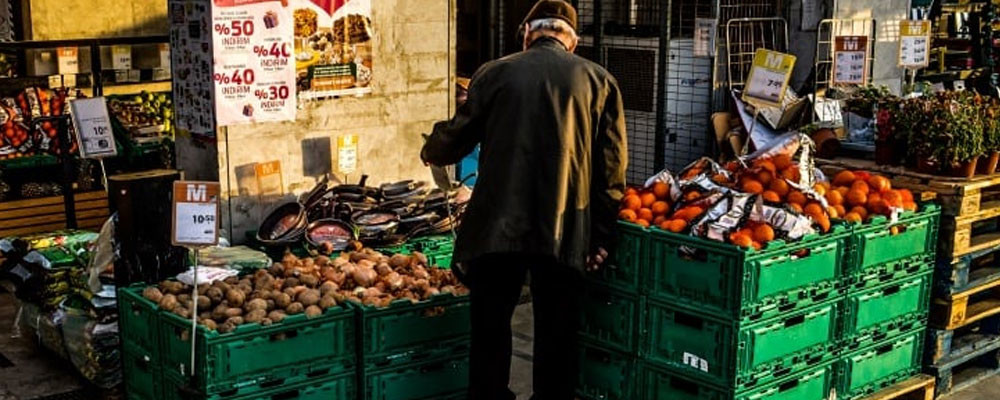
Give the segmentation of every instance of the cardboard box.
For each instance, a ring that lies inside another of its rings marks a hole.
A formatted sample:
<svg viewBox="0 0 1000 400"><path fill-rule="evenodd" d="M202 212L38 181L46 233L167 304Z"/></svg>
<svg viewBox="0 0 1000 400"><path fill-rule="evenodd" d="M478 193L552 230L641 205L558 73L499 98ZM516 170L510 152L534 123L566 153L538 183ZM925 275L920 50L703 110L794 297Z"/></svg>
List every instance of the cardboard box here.
<svg viewBox="0 0 1000 400"><path fill-rule="evenodd" d="M58 74L58 66L56 49L26 49L26 72L28 76L48 76Z"/></svg>

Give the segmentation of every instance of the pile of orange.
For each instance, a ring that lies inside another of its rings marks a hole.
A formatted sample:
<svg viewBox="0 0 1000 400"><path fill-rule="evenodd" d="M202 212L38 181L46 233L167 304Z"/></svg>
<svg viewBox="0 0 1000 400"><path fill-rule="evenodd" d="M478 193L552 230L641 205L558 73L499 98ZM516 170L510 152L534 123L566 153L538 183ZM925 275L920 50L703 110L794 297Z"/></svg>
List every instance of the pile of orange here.
<svg viewBox="0 0 1000 400"><path fill-rule="evenodd" d="M623 199L618 216L620 220L635 223L643 227L658 226L666 220L666 216L670 213L671 209L669 193L670 189L668 184L661 182L656 182L651 187L642 189L632 188L627 189L626 194Z"/></svg>
<svg viewBox="0 0 1000 400"><path fill-rule="evenodd" d="M875 215L889 215L892 208L900 208L914 212L918 208L911 192L906 189L892 189L891 182L888 178L862 171L854 171L844 170L835 175L831 184L826 184L824 195L832 208L836 206L838 213L834 218L840 218L850 222L862 222L870 220Z"/></svg>
<svg viewBox="0 0 1000 400"><path fill-rule="evenodd" d="M743 228L730 234L729 240L732 244L743 247L752 248L759 250L765 246L769 242L775 239L775 232L772 226L765 223L750 221Z"/></svg>
<svg viewBox="0 0 1000 400"><path fill-rule="evenodd" d="M787 155L778 155L773 157L755 160L750 169L741 176L738 183L737 189L745 193L760 194L766 202L781 203L786 201L793 191L787 181L798 182L800 178L799 166Z"/></svg>
<svg viewBox="0 0 1000 400"><path fill-rule="evenodd" d="M669 217L655 225L661 229L676 233L682 232L688 228L692 221L702 215L706 211L703 207L691 205L680 208Z"/></svg>

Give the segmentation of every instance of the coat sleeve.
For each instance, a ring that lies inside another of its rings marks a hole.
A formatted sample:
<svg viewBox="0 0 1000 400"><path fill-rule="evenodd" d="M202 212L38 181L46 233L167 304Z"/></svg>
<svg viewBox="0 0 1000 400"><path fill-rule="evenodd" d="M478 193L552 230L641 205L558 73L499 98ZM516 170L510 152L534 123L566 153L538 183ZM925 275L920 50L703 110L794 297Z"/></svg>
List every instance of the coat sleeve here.
<svg viewBox="0 0 1000 400"><path fill-rule="evenodd" d="M489 109L485 104L489 96L484 70L480 70L475 75L470 86L466 103L460 106L451 120L436 123L431 134L427 139L421 151L421 158L423 162L438 166L445 166L457 163L474 150L475 146L482 141L484 129L485 112Z"/></svg>
<svg viewBox="0 0 1000 400"><path fill-rule="evenodd" d="M615 244L616 234L615 224L619 204L624 194L626 183L626 172L628 157L624 108L620 90L616 81L612 79L608 95L599 122L593 146L593 179L591 191L592 207L592 248L603 248L611 252Z"/></svg>

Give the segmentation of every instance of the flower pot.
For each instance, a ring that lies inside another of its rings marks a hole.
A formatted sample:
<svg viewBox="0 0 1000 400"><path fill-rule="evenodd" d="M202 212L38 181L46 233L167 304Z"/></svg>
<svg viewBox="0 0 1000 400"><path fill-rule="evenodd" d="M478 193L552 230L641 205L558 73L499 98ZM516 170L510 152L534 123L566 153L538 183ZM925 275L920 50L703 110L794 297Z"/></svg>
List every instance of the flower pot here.
<svg viewBox="0 0 1000 400"><path fill-rule="evenodd" d="M875 142L875 161L876 165L892 165L895 161L895 148L891 140L879 140Z"/></svg>
<svg viewBox="0 0 1000 400"><path fill-rule="evenodd" d="M816 145L817 157L824 158L831 158L835 157L840 148L840 141L838 140L834 131L830 129L819 129L810 136Z"/></svg>
<svg viewBox="0 0 1000 400"><path fill-rule="evenodd" d="M951 175L957 177L968 178L972 178L975 174L978 157L972 159L965 162L957 163L953 163L951 166Z"/></svg>
<svg viewBox="0 0 1000 400"><path fill-rule="evenodd" d="M925 158L918 158L915 163L915 167L918 172L928 174L936 174L940 171L938 164L933 160Z"/></svg>
<svg viewBox="0 0 1000 400"><path fill-rule="evenodd" d="M1000 160L1000 151L994 151L979 157L977 164L977 173L983 175L988 175L993 174L996 170L997 165Z"/></svg>

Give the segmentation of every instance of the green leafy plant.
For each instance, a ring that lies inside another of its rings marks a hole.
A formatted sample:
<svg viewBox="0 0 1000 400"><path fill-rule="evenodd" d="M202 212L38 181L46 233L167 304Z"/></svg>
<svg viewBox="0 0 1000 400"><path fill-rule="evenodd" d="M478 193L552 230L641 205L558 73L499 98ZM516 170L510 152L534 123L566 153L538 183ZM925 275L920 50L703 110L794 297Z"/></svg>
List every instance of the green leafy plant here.
<svg viewBox="0 0 1000 400"><path fill-rule="evenodd" d="M985 152L991 152L1000 151L1000 100L992 99L985 103L981 109L980 118L983 124L983 146Z"/></svg>
<svg viewBox="0 0 1000 400"><path fill-rule="evenodd" d="M966 162L980 156L984 153L983 140L983 122L980 111L981 107L981 98L968 92L946 92L938 93L934 99L936 110L928 128L931 137L935 138L936 148L935 154L937 159L946 165Z"/></svg>

